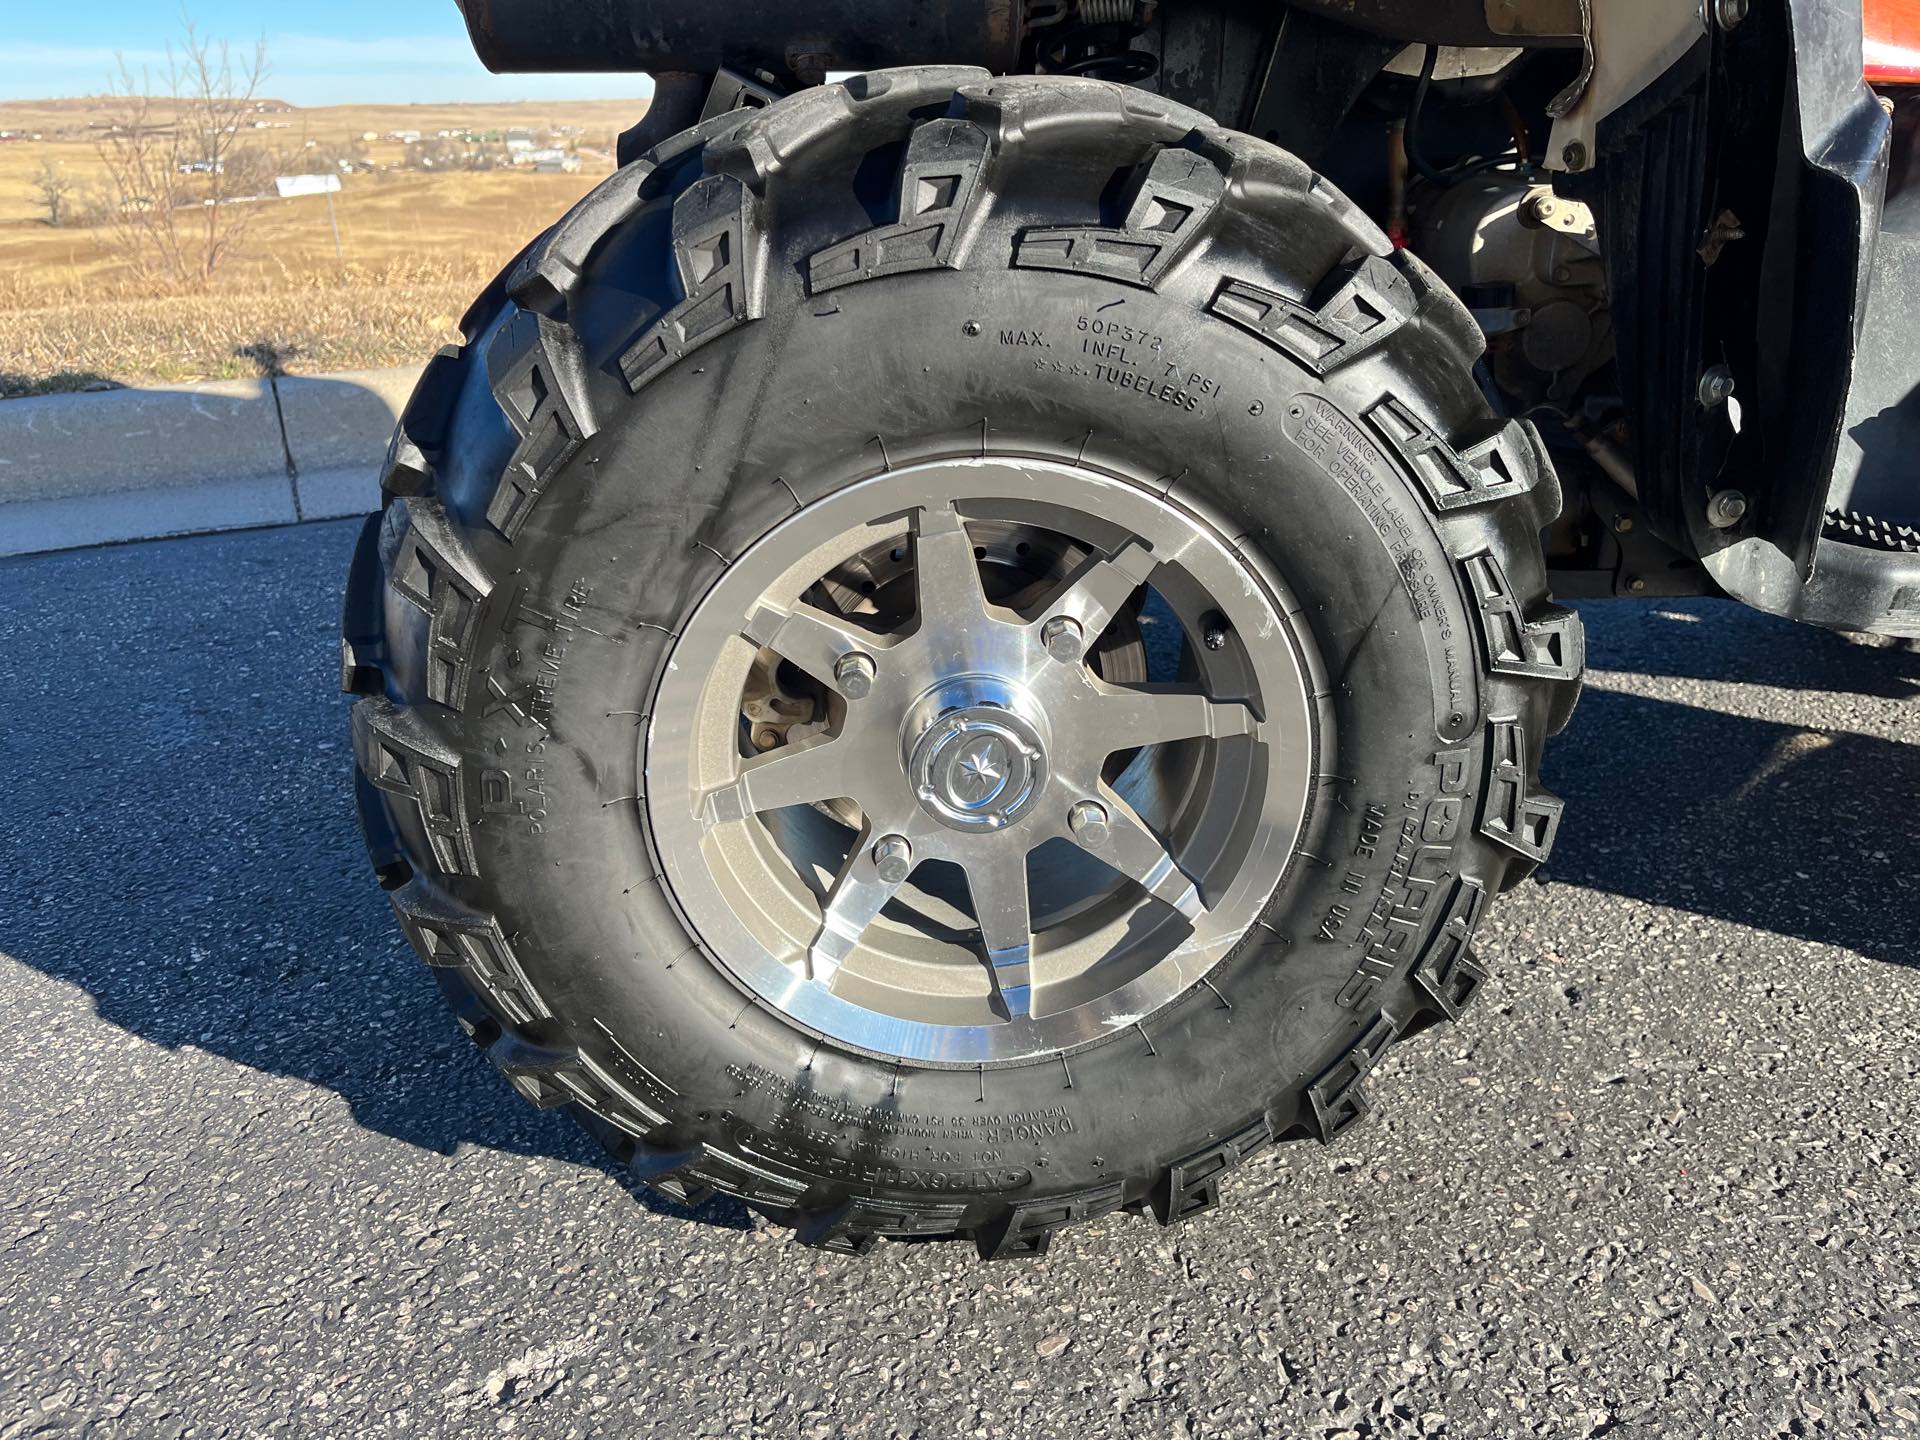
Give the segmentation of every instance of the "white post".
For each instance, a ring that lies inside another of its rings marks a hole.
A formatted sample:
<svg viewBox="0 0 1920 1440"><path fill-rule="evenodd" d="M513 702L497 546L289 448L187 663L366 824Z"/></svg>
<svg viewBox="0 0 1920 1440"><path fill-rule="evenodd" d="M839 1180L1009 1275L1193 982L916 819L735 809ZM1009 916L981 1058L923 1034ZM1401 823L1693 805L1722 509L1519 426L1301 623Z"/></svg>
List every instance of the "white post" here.
<svg viewBox="0 0 1920 1440"><path fill-rule="evenodd" d="M337 261L343 263L344 258L339 227L335 210L334 193L330 188L327 192L327 204L329 220L331 225L335 244Z"/></svg>

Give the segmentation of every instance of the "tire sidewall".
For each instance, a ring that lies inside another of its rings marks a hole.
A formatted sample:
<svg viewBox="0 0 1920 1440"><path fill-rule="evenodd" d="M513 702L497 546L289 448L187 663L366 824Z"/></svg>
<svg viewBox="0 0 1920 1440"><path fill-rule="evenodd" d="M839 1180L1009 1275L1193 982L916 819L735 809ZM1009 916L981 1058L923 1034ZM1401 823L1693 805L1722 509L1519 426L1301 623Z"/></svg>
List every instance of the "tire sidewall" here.
<svg viewBox="0 0 1920 1440"><path fill-rule="evenodd" d="M690 1136L823 1186L924 1194L1057 1193L1152 1175L1183 1154L1264 1116L1275 1134L1304 1124L1299 1092L1375 1020L1389 979L1437 918L1409 901L1486 864L1467 843L1482 757L1462 741L1482 719L1470 616L1430 514L1390 464L1350 458L1359 415L1384 392L1381 374L1362 365L1326 383L1167 288L1157 295L1086 277L982 268L902 277L837 292L831 304L773 301L774 318L714 342L649 386L561 470L510 547L473 525L480 561L502 579L485 608L475 664L485 675L460 718L463 754L478 757L474 849L485 897L565 1041L640 1087ZM983 424L989 450L1075 460L1200 509L1282 578L1303 607L1296 619L1321 687L1313 795L1300 846L1262 920L1209 981L1132 1027L1060 1059L959 1070L897 1064L854 1052L772 1015L698 946L663 889L644 819L641 727L675 634L728 559L802 505L885 468L980 451ZM486 387L470 386L454 428L468 439L442 484L450 505L478 522L512 444ZM1333 464L1298 439L1302 407L1328 409L1351 429ZM1426 680L1440 671L1469 680L1443 700Z"/></svg>

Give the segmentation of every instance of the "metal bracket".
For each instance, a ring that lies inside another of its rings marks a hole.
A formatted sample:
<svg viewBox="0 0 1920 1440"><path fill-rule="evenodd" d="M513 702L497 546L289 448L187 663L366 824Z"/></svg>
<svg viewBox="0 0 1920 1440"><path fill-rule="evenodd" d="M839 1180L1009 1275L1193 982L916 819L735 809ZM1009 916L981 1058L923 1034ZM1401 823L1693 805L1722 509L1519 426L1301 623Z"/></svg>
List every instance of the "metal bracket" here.
<svg viewBox="0 0 1920 1440"><path fill-rule="evenodd" d="M765 108L784 96L784 92L767 83L723 67L714 76L700 118L704 121L735 110Z"/></svg>
<svg viewBox="0 0 1920 1440"><path fill-rule="evenodd" d="M1585 0L1587 61L1582 76L1552 101L1549 111L1555 118L1546 162L1549 168L1576 174L1592 167L1596 156L1596 136L1599 124L1674 66L1709 30L1703 6L1666 0L1613 0L1597 5Z"/></svg>

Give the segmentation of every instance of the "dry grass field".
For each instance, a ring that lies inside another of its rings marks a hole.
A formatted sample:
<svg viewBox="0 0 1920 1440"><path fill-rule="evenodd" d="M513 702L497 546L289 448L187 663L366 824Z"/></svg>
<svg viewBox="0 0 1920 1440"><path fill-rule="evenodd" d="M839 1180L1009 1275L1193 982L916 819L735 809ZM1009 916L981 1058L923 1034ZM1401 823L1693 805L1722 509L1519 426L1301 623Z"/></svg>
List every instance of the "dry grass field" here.
<svg viewBox="0 0 1920 1440"><path fill-rule="evenodd" d="M536 173L530 169L440 172L401 169L406 147L384 138L362 144L375 171L346 174L335 204L344 258L337 258L324 197L249 202L245 242L209 285L187 287L141 279L114 248L109 225L47 225L33 178L46 159L76 182L77 197L105 188L98 127L112 111L110 101L82 100L0 103L0 130L22 137L0 141L0 397L111 383L158 383L255 374L263 347L285 358L288 369L310 372L416 361L456 335L454 324L474 294L530 238L612 170L612 138L644 112L645 101L635 100L452 106L347 106L271 112L260 138L296 168L309 139L323 149L395 131L550 131L572 126L582 166L578 173Z"/></svg>

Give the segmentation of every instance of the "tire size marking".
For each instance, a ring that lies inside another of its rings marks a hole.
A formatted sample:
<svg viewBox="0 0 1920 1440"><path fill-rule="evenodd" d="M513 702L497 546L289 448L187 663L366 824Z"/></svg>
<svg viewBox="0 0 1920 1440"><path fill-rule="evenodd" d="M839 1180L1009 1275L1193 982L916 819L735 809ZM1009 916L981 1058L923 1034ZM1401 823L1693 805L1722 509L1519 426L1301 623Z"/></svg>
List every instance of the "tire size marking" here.
<svg viewBox="0 0 1920 1440"><path fill-rule="evenodd" d="M947 1116L921 1115L848 1102L807 1090L759 1065L731 1064L726 1074L744 1090L767 1093L780 1107L775 1124L808 1151L844 1149L849 1136L863 1137L858 1148L891 1161L928 1162L956 1158L953 1151L939 1147L952 1144L999 1146L1033 1145L1077 1128L1063 1104L1025 1111ZM980 1161L999 1160L1000 1151L991 1149L979 1153Z"/></svg>
<svg viewBox="0 0 1920 1440"><path fill-rule="evenodd" d="M809 1174L858 1185L925 1192L986 1193L1017 1189L1033 1182L1032 1172L1026 1167L985 1162L980 1166L961 1168L915 1163L903 1153L860 1144L853 1159L834 1153L834 1147L844 1147L846 1137L819 1132L819 1139L796 1142L743 1123L735 1123L729 1131L734 1146L743 1154Z"/></svg>

